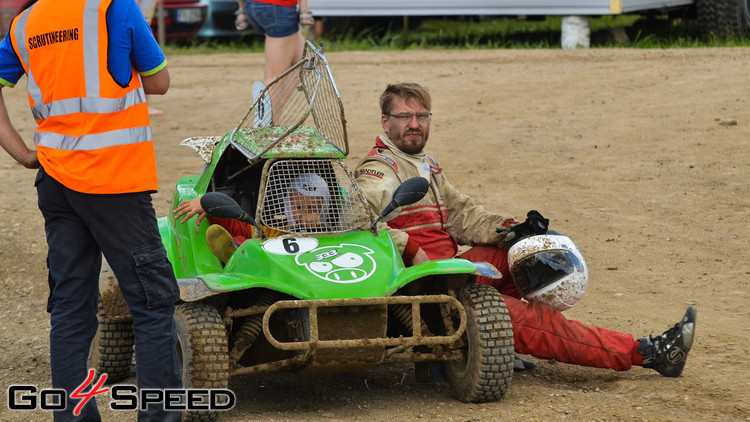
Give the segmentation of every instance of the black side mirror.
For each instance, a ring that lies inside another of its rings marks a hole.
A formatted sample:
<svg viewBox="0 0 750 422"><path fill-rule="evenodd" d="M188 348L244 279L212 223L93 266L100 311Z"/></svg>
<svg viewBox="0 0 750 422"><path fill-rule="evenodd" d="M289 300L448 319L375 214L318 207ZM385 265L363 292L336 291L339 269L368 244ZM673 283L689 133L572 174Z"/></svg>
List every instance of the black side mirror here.
<svg viewBox="0 0 750 422"><path fill-rule="evenodd" d="M234 219L248 223L259 229L263 239L266 239L266 233L253 217L252 217L242 209L236 201L226 194L219 192L208 192L201 197L200 203L202 207L207 214L213 217L222 218Z"/></svg>
<svg viewBox="0 0 750 422"><path fill-rule="evenodd" d="M422 199L426 194L428 192L430 183L429 183L428 179L421 177L414 177L403 182L395 191L393 195L392 200L383 210L376 220L373 222L372 231L376 232L377 223L394 210L399 207L415 203Z"/></svg>

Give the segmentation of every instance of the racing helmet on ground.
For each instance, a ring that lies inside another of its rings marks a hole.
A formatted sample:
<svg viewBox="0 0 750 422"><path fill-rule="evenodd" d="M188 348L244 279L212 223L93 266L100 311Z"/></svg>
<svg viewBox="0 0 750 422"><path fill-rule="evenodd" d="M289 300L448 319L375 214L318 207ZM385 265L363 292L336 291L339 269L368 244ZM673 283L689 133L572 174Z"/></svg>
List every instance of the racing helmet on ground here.
<svg viewBox="0 0 750 422"><path fill-rule="evenodd" d="M549 233L547 234L530 236L517 241L509 250L508 260L511 275L517 288L526 300L547 304L562 312L572 307L584 296L588 282L588 273L586 264L583 257L571 239L562 235Z"/></svg>

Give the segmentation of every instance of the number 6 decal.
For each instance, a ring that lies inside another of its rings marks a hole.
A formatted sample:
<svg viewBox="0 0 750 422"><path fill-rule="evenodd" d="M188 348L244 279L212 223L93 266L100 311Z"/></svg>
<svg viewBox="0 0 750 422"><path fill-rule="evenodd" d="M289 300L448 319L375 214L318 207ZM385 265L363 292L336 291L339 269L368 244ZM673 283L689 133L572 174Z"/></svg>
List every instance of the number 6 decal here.
<svg viewBox="0 0 750 422"><path fill-rule="evenodd" d="M282 238L282 243L285 250L288 254L294 254L299 252L300 248L299 244L297 243L295 238L284 238L283 240Z"/></svg>
<svg viewBox="0 0 750 422"><path fill-rule="evenodd" d="M269 253L280 255L298 255L312 250L318 248L318 240L314 238L277 237L268 240L262 244L263 250Z"/></svg>

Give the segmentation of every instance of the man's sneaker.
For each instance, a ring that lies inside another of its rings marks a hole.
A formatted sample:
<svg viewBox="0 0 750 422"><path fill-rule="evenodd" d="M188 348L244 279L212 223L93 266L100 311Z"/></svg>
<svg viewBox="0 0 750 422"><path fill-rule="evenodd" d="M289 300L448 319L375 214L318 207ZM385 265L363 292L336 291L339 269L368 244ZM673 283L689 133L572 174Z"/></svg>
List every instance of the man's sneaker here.
<svg viewBox="0 0 750 422"><path fill-rule="evenodd" d="M642 366L645 368L652 368L664 376L671 377L679 377L683 370L686 360L694 339L696 315L696 310L690 305L681 321L658 337L641 338L637 352L644 356Z"/></svg>
<svg viewBox="0 0 750 422"><path fill-rule="evenodd" d="M226 264L236 250L237 246L230 233L223 227L217 224L213 224L207 229L206 233L207 243L210 249L220 260L222 264Z"/></svg>

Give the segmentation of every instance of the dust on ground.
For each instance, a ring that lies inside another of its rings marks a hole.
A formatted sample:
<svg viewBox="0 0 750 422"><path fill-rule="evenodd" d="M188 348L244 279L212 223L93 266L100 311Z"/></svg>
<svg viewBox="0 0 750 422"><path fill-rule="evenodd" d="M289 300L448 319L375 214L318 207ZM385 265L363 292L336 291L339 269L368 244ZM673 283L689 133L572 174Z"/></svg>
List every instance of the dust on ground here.
<svg viewBox="0 0 750 422"><path fill-rule="evenodd" d="M750 420L750 308L748 304L750 276L750 128L748 48L704 49L530 51L526 50L353 52L327 54L344 103L350 142L349 164L353 167L381 131L377 97L388 82L416 81L428 87L434 96L432 129L428 148L448 174L453 184L489 209L521 217L534 208L550 219L552 229L569 235L584 252L592 279L586 297L564 315L584 322L642 336L661 334L681 317L688 304L698 309L697 337L682 377L674 380L640 367L624 373L537 360L539 367L533 372L515 375L506 397L497 403L465 404L452 399L446 383L417 384L410 364L381 367L355 374L305 377L283 374L266 374L233 379L229 386L237 392L238 405L224 416L225 421L266 420L442 420L465 421L506 420ZM35 172L16 165L9 156L0 153L0 174L2 178L0 272L3 294L0 300L0 375L6 386L19 383L50 387L44 228L33 186ZM185 137L222 135L233 128L249 106L251 81L262 78L263 54L169 56L172 85L166 97L152 97L153 105L167 113L153 118L161 188L153 198L159 216L166 215L177 178L201 172L203 161L192 149L178 145ZM11 117L27 142L31 143L34 127L22 82L16 89L2 89ZM52 420L46 412L12 412L2 405L0 420ZM106 421L135 420L132 414L110 411L102 399L99 406Z"/></svg>

